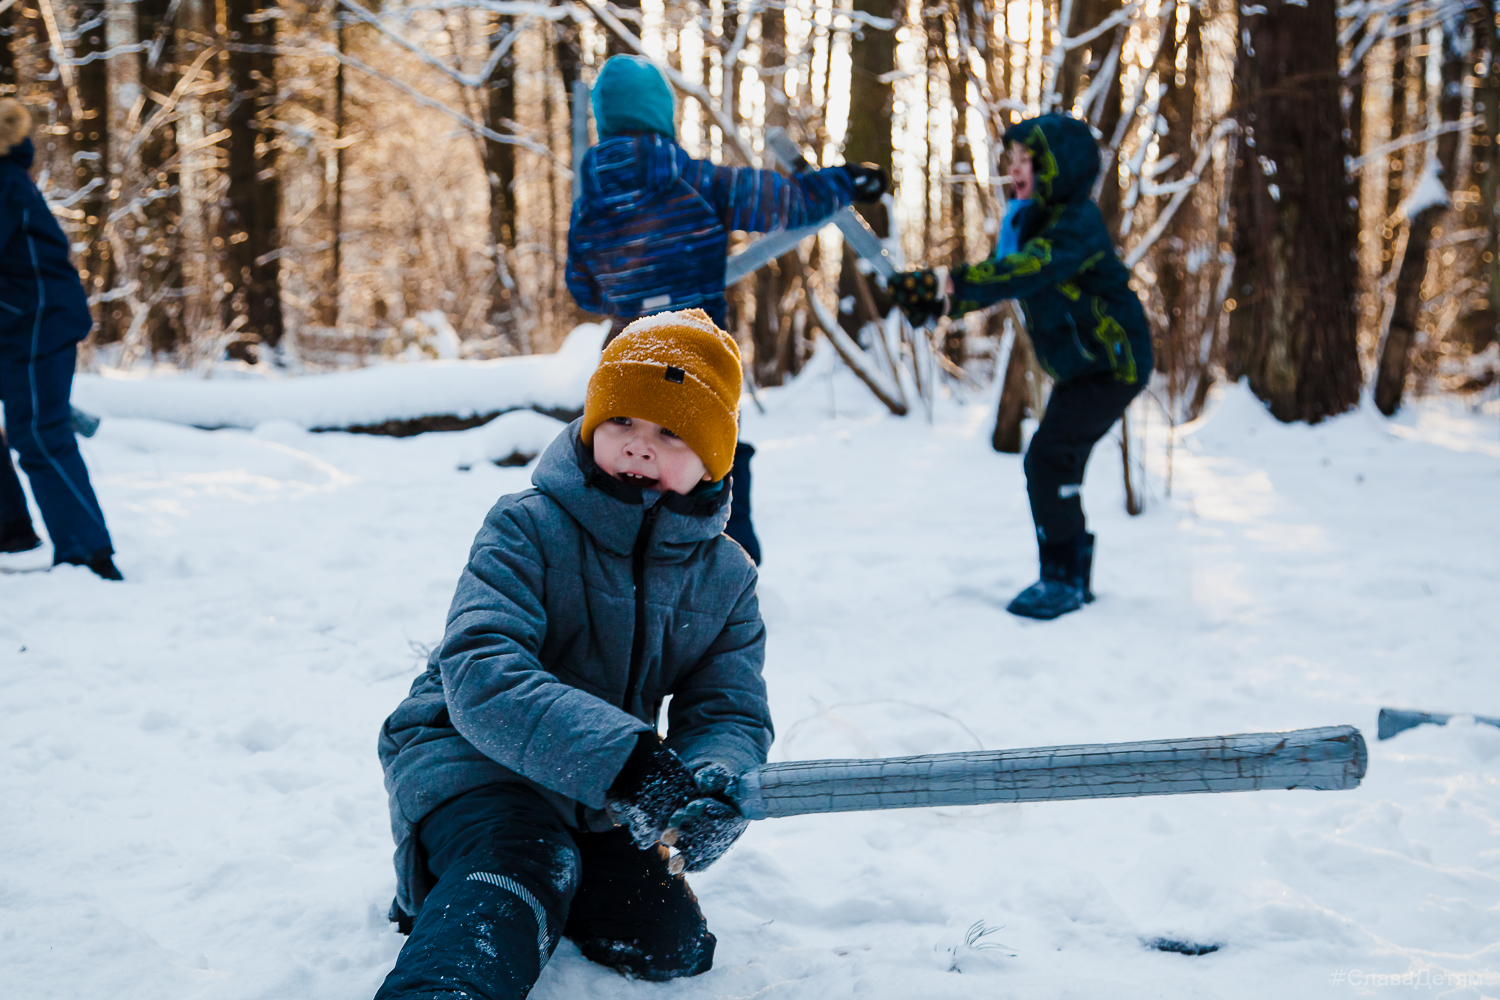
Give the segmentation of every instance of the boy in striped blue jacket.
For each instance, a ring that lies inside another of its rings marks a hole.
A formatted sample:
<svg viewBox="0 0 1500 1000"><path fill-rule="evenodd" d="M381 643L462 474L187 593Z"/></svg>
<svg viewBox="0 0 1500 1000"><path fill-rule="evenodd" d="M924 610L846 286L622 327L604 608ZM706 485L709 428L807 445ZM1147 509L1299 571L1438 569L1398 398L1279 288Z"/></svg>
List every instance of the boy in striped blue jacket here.
<svg viewBox="0 0 1500 1000"><path fill-rule="evenodd" d="M846 165L785 176L769 170L728 167L690 157L675 140L673 93L657 68L643 57L618 55L604 63L591 96L600 141L582 159L581 194L572 208L566 276L568 288L581 308L613 319L611 337L633 319L665 311L702 308L720 328L728 328L724 277L731 231L768 232L811 225L853 202L876 201L888 187L884 171L872 165ZM759 563L761 554L749 518L749 460L753 447L740 443L732 474L732 514L727 532Z"/></svg>

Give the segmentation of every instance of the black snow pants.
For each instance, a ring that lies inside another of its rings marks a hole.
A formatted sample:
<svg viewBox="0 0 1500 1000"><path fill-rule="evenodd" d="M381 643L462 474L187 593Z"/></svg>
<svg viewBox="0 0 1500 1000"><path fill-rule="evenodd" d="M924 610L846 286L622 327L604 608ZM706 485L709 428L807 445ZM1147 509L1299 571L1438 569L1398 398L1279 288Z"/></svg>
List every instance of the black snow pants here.
<svg viewBox="0 0 1500 1000"><path fill-rule="evenodd" d="M1069 543L1085 530L1085 522L1080 493L1086 463L1094 445L1118 421L1131 401L1144 389L1149 372L1142 372L1135 383L1122 383L1108 373L1088 375L1055 385L1048 401L1045 414L1028 447L1024 463L1029 499L1039 544Z"/></svg>
<svg viewBox="0 0 1500 1000"><path fill-rule="evenodd" d="M0 347L0 396L5 408L6 443L19 453L21 467L26 473L53 545L53 563L84 562L100 551L113 552L112 543L72 428L69 400L76 361L76 345L71 343L40 355L23 347ZM25 497L10 460L9 449L3 450L0 472L0 523L30 522Z"/></svg>
<svg viewBox="0 0 1500 1000"><path fill-rule="evenodd" d="M662 981L709 971L716 942L684 877L669 874L666 849L639 850L623 829L598 834L568 829L539 795L521 785L501 784L477 789L441 804L420 824L419 837L436 884L423 903L408 940L375 1000L428 1000L439 997L519 1000L527 995L563 935L573 940L588 959L643 979Z"/></svg>

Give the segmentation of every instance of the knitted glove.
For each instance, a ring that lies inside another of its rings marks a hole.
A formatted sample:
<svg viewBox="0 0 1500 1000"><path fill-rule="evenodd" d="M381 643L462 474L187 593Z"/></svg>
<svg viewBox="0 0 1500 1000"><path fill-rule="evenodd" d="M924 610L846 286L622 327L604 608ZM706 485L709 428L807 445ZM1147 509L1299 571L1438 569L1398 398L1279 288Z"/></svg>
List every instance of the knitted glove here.
<svg viewBox="0 0 1500 1000"><path fill-rule="evenodd" d="M749 821L742 816L738 808L726 794L735 776L722 764L712 763L699 768L693 776L699 796L673 814L662 837L662 843L675 847L678 852L668 865L673 874L703 871L722 856L748 827Z"/></svg>
<svg viewBox="0 0 1500 1000"><path fill-rule="evenodd" d="M914 271L894 273L887 283L887 291L895 302L903 311L913 325L918 327L945 314L946 310L945 280L935 270L924 269Z"/></svg>
<svg viewBox="0 0 1500 1000"><path fill-rule="evenodd" d="M843 165L854 192L854 201L860 203L875 203L889 188L889 180L885 171L877 165L869 163Z"/></svg>
<svg viewBox="0 0 1500 1000"><path fill-rule="evenodd" d="M655 732L642 732L630 756L606 794L606 807L615 822L627 828L637 846L646 850L659 842L674 816L699 794L692 775L676 754L664 747Z"/></svg>

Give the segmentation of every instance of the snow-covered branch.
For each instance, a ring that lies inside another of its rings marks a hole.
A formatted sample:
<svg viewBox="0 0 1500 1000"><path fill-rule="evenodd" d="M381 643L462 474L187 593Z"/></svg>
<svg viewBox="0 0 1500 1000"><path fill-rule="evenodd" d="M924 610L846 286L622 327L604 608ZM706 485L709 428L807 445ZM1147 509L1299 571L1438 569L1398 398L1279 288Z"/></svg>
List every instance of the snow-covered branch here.
<svg viewBox="0 0 1500 1000"><path fill-rule="evenodd" d="M477 89L485 86L497 65L532 22L529 16L511 30L494 48L479 73L471 75L463 73L384 24L382 19L353 0L338 0L339 4L351 12L358 19L370 25L383 35L430 66L445 74L466 88Z"/></svg>
<svg viewBox="0 0 1500 1000"><path fill-rule="evenodd" d="M1201 148L1191 173L1174 185L1176 191L1151 228L1141 238L1126 257L1125 266L1132 268L1140 261L1161 236L1182 203L1200 180L1212 156L1214 147L1226 136L1238 130L1238 123L1232 119L1224 119L1217 124L1208 139Z"/></svg>
<svg viewBox="0 0 1500 1000"><path fill-rule="evenodd" d="M1434 126L1417 133L1410 134L1384 144L1358 157L1346 157L1346 170L1351 174L1355 173L1371 162L1397 150L1413 145L1427 142L1441 135L1457 131L1467 130L1482 122L1481 118L1469 117Z"/></svg>
<svg viewBox="0 0 1500 1000"><path fill-rule="evenodd" d="M693 84L672 66L651 61L677 89L694 98L719 126L724 137L733 142L747 164L755 164L755 157L752 149L702 86ZM639 37L609 11L591 0L582 0L582 6L605 25L639 54L651 59ZM583 17L575 14L581 22Z"/></svg>
<svg viewBox="0 0 1500 1000"><path fill-rule="evenodd" d="M323 48L324 54L396 88L421 105L440 112L472 132L497 143L519 146L553 161L563 176L571 177L571 171L565 166L556 162L551 150L521 136L501 134L437 100L429 97L399 78L370 66L356 57L339 51L336 46L328 45Z"/></svg>

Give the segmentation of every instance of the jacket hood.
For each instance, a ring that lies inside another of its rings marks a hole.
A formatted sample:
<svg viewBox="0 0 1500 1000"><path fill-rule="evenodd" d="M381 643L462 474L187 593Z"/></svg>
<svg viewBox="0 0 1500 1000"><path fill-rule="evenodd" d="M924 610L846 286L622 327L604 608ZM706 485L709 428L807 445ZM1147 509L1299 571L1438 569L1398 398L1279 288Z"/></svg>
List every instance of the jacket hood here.
<svg viewBox="0 0 1500 1000"><path fill-rule="evenodd" d="M1030 149L1033 157L1034 191L1032 200L1042 205L1054 205L1087 199L1100 169L1099 147L1090 128L1085 122L1070 116L1054 113L1023 121L1011 127L1003 136L1006 143L1018 143Z"/></svg>
<svg viewBox="0 0 1500 1000"><path fill-rule="evenodd" d="M674 141L658 134L648 133L616 136L604 139L585 153L582 164L582 200L591 207L612 212L631 212L639 209L677 181L680 174L678 147Z"/></svg>
<svg viewBox="0 0 1500 1000"><path fill-rule="evenodd" d="M632 553L645 513L645 494L639 488L619 482L602 471L593 460L592 449L580 441L581 418L572 422L545 450L531 478L535 487L565 509L604 548L621 557ZM728 523L730 490L726 480L720 489L704 495L662 494L657 504L660 509L648 555L655 559L677 561L688 557L696 545L721 535Z"/></svg>
<svg viewBox="0 0 1500 1000"><path fill-rule="evenodd" d="M32 140L28 136L12 148L8 154L0 157L0 163L13 163L25 170L29 171L33 163L35 152Z"/></svg>

